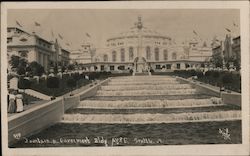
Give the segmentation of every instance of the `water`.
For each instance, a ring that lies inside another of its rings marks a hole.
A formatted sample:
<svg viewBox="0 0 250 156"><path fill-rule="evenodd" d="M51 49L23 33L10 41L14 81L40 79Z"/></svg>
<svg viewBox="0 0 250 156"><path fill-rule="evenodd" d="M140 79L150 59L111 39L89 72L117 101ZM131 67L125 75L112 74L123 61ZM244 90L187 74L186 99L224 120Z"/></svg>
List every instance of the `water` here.
<svg viewBox="0 0 250 156"><path fill-rule="evenodd" d="M10 147L59 147L100 146L136 146L159 145L184 145L207 144L242 144L241 127L241 121L223 121L223 122L179 123L163 124L165 123L153 124L85 124L77 124L73 123L69 124L61 123L56 124L37 134L30 137L26 140L37 142L37 143L25 143L25 140L21 140L17 143ZM219 132L219 130L224 128L228 128L230 135L230 140L224 139ZM84 139L87 137L91 143L85 143L67 142L67 139ZM52 143L38 143L37 138L38 139L43 140L49 139L53 139L58 142ZM102 137L107 140L107 144L103 143L94 143L98 136L100 140ZM122 138L126 139L126 143L122 142L117 145L114 138ZM151 140L154 142L149 142Z"/></svg>
<svg viewBox="0 0 250 156"><path fill-rule="evenodd" d="M118 108L116 109L123 108L166 108L195 107L212 106L220 104L222 104L222 102L220 98L211 98L207 99L195 99L175 100L146 100L142 101L136 100L127 100L107 101L89 100L85 100L81 102L77 108Z"/></svg>
<svg viewBox="0 0 250 156"><path fill-rule="evenodd" d="M86 114L65 114L63 118L63 122L69 122L90 123L137 123L135 124L142 123L175 123L199 121L199 122L204 121L217 121L236 120L240 120L241 118L241 111L224 111L204 112L178 113L162 114L156 113L152 114L150 113L144 114L146 113L136 114L90 114L92 115Z"/></svg>
<svg viewBox="0 0 250 156"><path fill-rule="evenodd" d="M99 107L95 108L94 107L90 108L84 108L78 107L74 109L71 109L66 112L68 114L87 114L91 115L98 114L136 114L140 115L141 114L149 114L147 113L154 114L156 113L161 114L165 114L176 113L174 114L181 113L186 113L205 112L214 112L221 111L236 110L240 110L240 108L235 106L221 105L209 105L211 106L195 107L188 107L164 108L143 108L145 107L139 108L115 108L115 107L111 109L112 108L103 108Z"/></svg>
<svg viewBox="0 0 250 156"><path fill-rule="evenodd" d="M177 81L174 77L160 76L130 76L116 78L110 81L107 86L102 86L95 96L83 100L78 106L67 111L63 117L62 121L37 134L22 140L11 146L14 147L63 147L67 146L71 147L86 146L132 146L173 145L204 144L239 144L242 142L241 137L241 111L239 107L227 105L223 105L221 98L216 97L199 93L188 84L184 84ZM224 139L219 130L222 131L227 128L230 134L230 139Z"/></svg>
<svg viewBox="0 0 250 156"><path fill-rule="evenodd" d="M194 89L190 89L174 90L169 90L165 89L167 90L133 90L117 91L105 91L101 90L97 91L96 97L97 96L139 96L156 95L176 95L183 94L181 95L190 94L195 94L196 92L196 90Z"/></svg>
<svg viewBox="0 0 250 156"><path fill-rule="evenodd" d="M110 91L114 91L121 90L119 91L130 90L143 90L141 89L148 90L156 90L173 89L171 90L176 89L190 89L192 88L191 85L187 84L166 84L152 85L146 84L148 85L132 85L126 84L128 85L113 85L103 86L102 85L101 90Z"/></svg>

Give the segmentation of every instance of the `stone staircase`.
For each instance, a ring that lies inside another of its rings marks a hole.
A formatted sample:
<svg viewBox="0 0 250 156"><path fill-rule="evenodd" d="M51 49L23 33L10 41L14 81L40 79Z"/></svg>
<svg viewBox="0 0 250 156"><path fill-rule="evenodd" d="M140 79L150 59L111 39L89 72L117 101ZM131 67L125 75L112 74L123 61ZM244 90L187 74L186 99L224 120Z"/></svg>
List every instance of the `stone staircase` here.
<svg viewBox="0 0 250 156"><path fill-rule="evenodd" d="M128 77L120 77L112 78L110 82L106 85L101 87L97 92L95 96L86 99L80 102L78 106L67 111L63 118L62 122L69 123L133 123L137 124L146 123L172 123L197 122L216 121L237 120L241 120L241 112L239 107L223 104L221 98L199 93L197 90L190 85L177 81L175 77L161 76L130 76Z"/></svg>

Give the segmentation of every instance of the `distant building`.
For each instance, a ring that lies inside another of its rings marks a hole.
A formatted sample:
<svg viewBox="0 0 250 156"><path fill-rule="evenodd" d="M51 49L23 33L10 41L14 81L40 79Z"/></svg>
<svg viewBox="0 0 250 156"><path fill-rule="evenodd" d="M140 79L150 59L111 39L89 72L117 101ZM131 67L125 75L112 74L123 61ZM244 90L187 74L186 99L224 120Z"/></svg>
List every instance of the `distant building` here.
<svg viewBox="0 0 250 156"><path fill-rule="evenodd" d="M195 68L200 67L203 62L211 58L212 53L212 49L206 45L206 43L201 44L197 41L188 43L184 45L178 45L174 42L172 38L166 35L159 33L144 26L144 25L140 16L134 27L131 28L127 31L119 34L115 36L111 37L106 40L106 46L100 53L100 50L97 51L98 54L94 56L93 62L88 64L89 69L95 69L98 71L126 72L132 69L135 71L147 71L148 69L152 69L155 71L161 71L176 70L190 68ZM89 68L94 65L94 68Z"/></svg>
<svg viewBox="0 0 250 156"><path fill-rule="evenodd" d="M213 43L212 54L214 55L223 57L224 46L223 41L219 41L217 42L215 43L217 44Z"/></svg>
<svg viewBox="0 0 250 156"><path fill-rule="evenodd" d="M205 40L202 44L202 41L199 45L199 42L195 41L191 41L190 43L189 41L189 60L192 61L197 61L204 62L210 60L212 55L212 48L207 45L206 41Z"/></svg>
<svg viewBox="0 0 250 156"><path fill-rule="evenodd" d="M95 49L91 43L83 43L82 46L82 48L71 52L70 55L70 63L74 63L83 64L91 63L93 58L94 52L95 54Z"/></svg>
<svg viewBox="0 0 250 156"><path fill-rule="evenodd" d="M241 43L240 36L233 38L233 42L232 46L233 56L235 58L239 61L239 65L241 61Z"/></svg>
<svg viewBox="0 0 250 156"><path fill-rule="evenodd" d="M20 29L21 28L12 27L8 27L7 30L7 50L8 60L10 60L12 55L16 55L27 60L28 62L32 62L35 61L42 65L44 68L46 72L52 63L56 63L62 61L62 62L67 64L69 61L69 52L66 50L61 48L61 47L57 42L49 41L46 40L34 33L31 34Z"/></svg>
<svg viewBox="0 0 250 156"><path fill-rule="evenodd" d="M224 53L223 51L224 60L226 61L233 57L232 44L232 40L231 35L227 34L225 38L224 45Z"/></svg>
<svg viewBox="0 0 250 156"><path fill-rule="evenodd" d="M237 61L239 66L241 62L241 57L240 40L240 36L238 36L234 38L231 37L231 35L227 34L224 41L214 42L213 43L213 47L212 52L213 50L213 55L218 56L220 55L223 59L223 63L225 64L229 63L233 60L234 64L236 59L236 63Z"/></svg>

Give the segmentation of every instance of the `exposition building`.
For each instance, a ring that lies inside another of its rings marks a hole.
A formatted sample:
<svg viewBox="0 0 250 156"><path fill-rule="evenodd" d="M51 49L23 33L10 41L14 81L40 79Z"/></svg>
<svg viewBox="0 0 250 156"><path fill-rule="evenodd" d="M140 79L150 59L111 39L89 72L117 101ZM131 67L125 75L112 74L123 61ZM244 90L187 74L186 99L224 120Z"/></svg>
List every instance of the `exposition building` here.
<svg viewBox="0 0 250 156"><path fill-rule="evenodd" d="M136 22L135 26L131 28L127 32L123 32L115 36L111 37L106 40L106 48L103 50L97 50L92 63L84 64L87 70L119 72L129 72L131 69L135 72L140 72L149 71L149 69L156 71L167 71L183 69L192 68L199 68L203 63L211 58L212 54L212 50L210 46L205 42L199 42L194 39L191 41L183 43L180 45L176 44L171 37L163 35L154 30L145 27L141 17L138 17L138 21Z"/></svg>
<svg viewBox="0 0 250 156"><path fill-rule="evenodd" d="M29 33L19 28L15 27L8 27L7 30L7 53L8 61L10 61L12 55L15 55L27 60L28 63L35 61L42 65L47 73L51 64L58 64L65 65L69 64L70 58L69 59L70 52L67 50L61 47L57 40L53 41L49 41L39 36L34 32L33 33ZM9 64L9 69L10 71L11 67Z"/></svg>

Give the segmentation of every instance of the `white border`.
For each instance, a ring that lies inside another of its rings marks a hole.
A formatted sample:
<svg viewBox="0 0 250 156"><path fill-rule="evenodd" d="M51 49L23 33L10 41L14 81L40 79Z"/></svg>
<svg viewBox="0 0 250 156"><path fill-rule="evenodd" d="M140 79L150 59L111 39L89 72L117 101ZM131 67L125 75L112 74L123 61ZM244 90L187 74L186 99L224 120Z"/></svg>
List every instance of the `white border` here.
<svg viewBox="0 0 250 156"><path fill-rule="evenodd" d="M2 32L1 41L1 70L3 74L1 74L1 86L2 92L1 97L2 109L2 140L3 152L7 155L15 156L18 155L70 155L144 155L217 155L249 155L249 78L249 6L249 2L245 1L238 2L236 1L206 1L202 2L198 1L176 1L178 2L157 1L153 2L149 1L128 2L124 1L122 2L38 2L9 2L2 3L1 10L1 28ZM8 140L7 129L7 110L6 106L7 100L7 93L2 90L7 88L7 74L5 73L7 68L6 54L7 50L6 44L7 40L7 34L6 29L7 25L7 9L22 9L20 8L31 9L64 9L116 9L203 9L240 9L241 18L240 19L241 31L242 77L242 114L243 118L242 122L243 136L243 144L231 145L179 145L136 147L95 147L73 148L69 147L65 148L29 148L9 149L7 141Z"/></svg>

